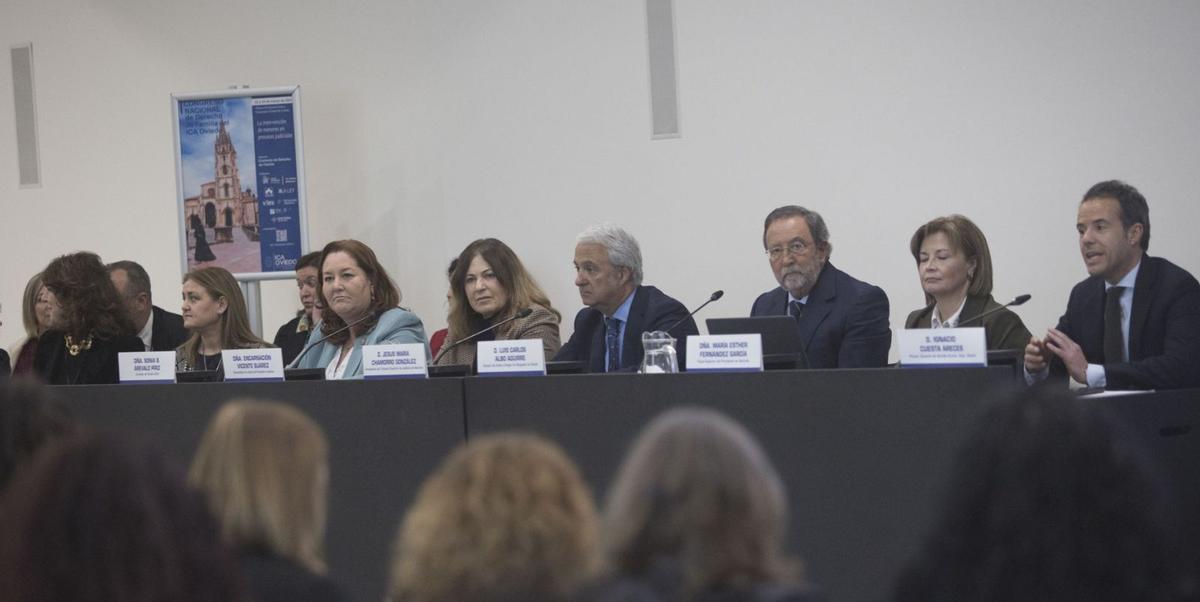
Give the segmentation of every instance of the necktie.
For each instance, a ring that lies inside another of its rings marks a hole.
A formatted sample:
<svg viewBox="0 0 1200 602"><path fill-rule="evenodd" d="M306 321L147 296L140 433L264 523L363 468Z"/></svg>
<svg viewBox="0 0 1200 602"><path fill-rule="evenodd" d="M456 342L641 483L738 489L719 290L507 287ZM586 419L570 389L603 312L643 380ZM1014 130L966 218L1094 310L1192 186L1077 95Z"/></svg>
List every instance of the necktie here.
<svg viewBox="0 0 1200 602"><path fill-rule="evenodd" d="M620 330L621 320L614 318L606 318L606 344L608 358L606 372L617 372L620 368Z"/></svg>
<svg viewBox="0 0 1200 602"><path fill-rule="evenodd" d="M1103 339L1104 359L1106 363L1125 362L1124 341L1122 326L1122 308L1120 304L1120 299L1126 287L1114 286L1108 289L1106 293L1106 301L1104 317L1104 335Z"/></svg>
<svg viewBox="0 0 1200 602"><path fill-rule="evenodd" d="M803 313L805 305L804 303L798 300L790 301L791 311L792 315L795 320L799 321Z"/></svg>

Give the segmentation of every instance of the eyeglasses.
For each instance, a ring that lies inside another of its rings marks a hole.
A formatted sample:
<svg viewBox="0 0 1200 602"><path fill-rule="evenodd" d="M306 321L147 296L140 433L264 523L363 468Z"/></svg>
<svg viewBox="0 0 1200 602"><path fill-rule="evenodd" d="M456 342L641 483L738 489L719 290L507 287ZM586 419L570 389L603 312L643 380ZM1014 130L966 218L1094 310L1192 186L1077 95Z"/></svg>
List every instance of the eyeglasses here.
<svg viewBox="0 0 1200 602"><path fill-rule="evenodd" d="M766 250L767 254L772 261L782 258L785 252L794 256L801 256L806 253L810 245L801 239L798 238L791 241L785 246L774 246Z"/></svg>

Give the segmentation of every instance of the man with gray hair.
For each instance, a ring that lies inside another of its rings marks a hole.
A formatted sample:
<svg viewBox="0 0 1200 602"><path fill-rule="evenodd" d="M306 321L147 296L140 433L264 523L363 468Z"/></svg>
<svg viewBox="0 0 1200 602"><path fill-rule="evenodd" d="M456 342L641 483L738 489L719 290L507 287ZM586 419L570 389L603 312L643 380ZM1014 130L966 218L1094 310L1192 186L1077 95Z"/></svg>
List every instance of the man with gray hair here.
<svg viewBox="0 0 1200 602"><path fill-rule="evenodd" d="M824 219L817 213L795 204L774 209L765 219L763 242L771 267L780 286L760 295L753 305L751 316L788 315L796 319L810 368L836 368L881 367L886 365L891 341L888 298L882 289L856 279L836 268L828 261L832 248Z"/></svg>
<svg viewBox="0 0 1200 602"><path fill-rule="evenodd" d="M108 264L107 267L110 278L123 300L135 326L139 329L138 336L143 342L146 351L171 351L187 340L189 333L184 327L182 317L177 314L169 312L152 304L150 281L148 274L141 265L133 261L124 260Z"/></svg>
<svg viewBox="0 0 1200 602"><path fill-rule="evenodd" d="M578 312L574 324L574 332L555 357L557 361L585 361L593 373L627 371L640 367L644 354L641 338L643 332L665 330L678 341L677 350L680 366L685 364L683 337L698 334L697 326L684 306L655 287L642 285L642 259L638 242L627 232L614 224L601 224L587 229L578 236L574 260L576 272L575 284L586 307Z"/></svg>

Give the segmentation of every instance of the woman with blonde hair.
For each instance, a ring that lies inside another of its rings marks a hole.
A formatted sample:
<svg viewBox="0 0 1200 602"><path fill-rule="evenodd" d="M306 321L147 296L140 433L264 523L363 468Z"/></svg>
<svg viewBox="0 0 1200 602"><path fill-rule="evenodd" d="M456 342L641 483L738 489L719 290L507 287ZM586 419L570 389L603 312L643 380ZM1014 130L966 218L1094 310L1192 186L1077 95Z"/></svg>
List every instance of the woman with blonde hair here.
<svg viewBox="0 0 1200 602"><path fill-rule="evenodd" d="M472 364L475 359L477 341L494 340L541 339L546 359L552 358L561 346L559 327L561 316L552 306L548 298L511 248L496 238L475 240L463 250L450 277L451 301L446 340L452 343L490 326L511 318L524 309L532 310L528 316L513 320L466 343L446 348L436 362L440 365Z"/></svg>
<svg viewBox="0 0 1200 602"><path fill-rule="evenodd" d="M342 600L341 592L325 575L326 569L323 548L329 473L327 439L319 426L297 408L277 402L239 400L226 403L214 416L202 438L189 471L188 481L206 494L209 507L219 522L223 538L238 554L239 565L257 601L266 602L289 600Z"/></svg>
<svg viewBox="0 0 1200 602"><path fill-rule="evenodd" d="M606 586L597 588L593 600L657 599L672 600L810 600L808 588L802 584L800 561L787 558L782 550L787 518L786 492L777 472L761 446L744 427L712 409L682 408L663 412L643 429L625 458L609 492L604 517Z"/></svg>
<svg viewBox="0 0 1200 602"><path fill-rule="evenodd" d="M388 599L394 602L434 602L458 600L569 600L591 568L597 535L597 520L591 494L574 464L556 444L536 435L507 433L481 436L456 449L422 485L416 500L403 520L398 536Z"/></svg>
<svg viewBox="0 0 1200 602"><path fill-rule="evenodd" d="M221 363L221 351L225 349L267 348L272 346L254 334L250 327L246 304L240 288L231 273L221 267L210 267L193 270L184 276L182 288L182 315L185 327L192 333L189 339L176 349L176 372L203 371L224 372Z"/></svg>
<svg viewBox="0 0 1200 602"><path fill-rule="evenodd" d="M25 336L17 341L9 350L12 361L12 375L33 373L33 360L36 353L38 337L50 327L50 301L42 282L42 275L39 271L28 281L23 294L22 315Z"/></svg>
<svg viewBox="0 0 1200 602"><path fill-rule="evenodd" d="M910 251L916 263L927 306L909 313L904 328L951 328L968 321L975 321L972 325L985 328L987 350L1023 350L1032 336L1016 313L1002 307L992 296L993 272L988 243L982 231L968 218L958 214L934 219L919 227L910 240ZM974 319L988 312L994 312L978 320Z"/></svg>

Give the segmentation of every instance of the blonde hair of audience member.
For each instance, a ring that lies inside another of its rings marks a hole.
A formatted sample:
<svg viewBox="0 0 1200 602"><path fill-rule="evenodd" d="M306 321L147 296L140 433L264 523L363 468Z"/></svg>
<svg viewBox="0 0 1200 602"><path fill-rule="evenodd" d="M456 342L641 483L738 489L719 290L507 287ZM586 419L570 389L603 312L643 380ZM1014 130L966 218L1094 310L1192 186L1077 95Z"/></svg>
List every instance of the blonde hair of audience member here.
<svg viewBox="0 0 1200 602"><path fill-rule="evenodd" d="M323 549L328 483L328 442L321 428L301 411L284 403L238 399L222 406L205 431L189 471L188 481L206 494L210 508L220 524L223 538L237 549L258 548L294 562L319 575L326 571Z"/></svg>
<svg viewBox="0 0 1200 602"><path fill-rule="evenodd" d="M486 326L485 318L471 306L466 291L467 274L475 257L479 256L488 264L508 298L506 305L489 318L494 323L508 318L520 310L537 306L544 307L554 314L556 321L561 320L561 314L553 308L549 299L512 249L500 240L490 238L475 240L463 250L450 277L451 304L448 319L448 340L453 341L464 337ZM506 339L514 324L498 328L496 339Z"/></svg>
<svg viewBox="0 0 1200 602"><path fill-rule="evenodd" d="M208 267L191 271L184 276L182 283L191 281L202 287L213 300L226 300L226 310L220 314L220 335L221 349L267 348L273 346L254 334L250 327L247 308L240 287L230 272L221 267ZM186 364L194 367L198 364L201 341L201 332L193 329L192 336L180 346L181 358Z"/></svg>
<svg viewBox="0 0 1200 602"><path fill-rule="evenodd" d="M508 433L481 436L456 449L424 483L400 527L388 596L393 601L416 602L451 600L568 599L591 572L597 538L597 517L591 494L574 464L557 445L537 435Z"/></svg>
<svg viewBox="0 0 1200 602"><path fill-rule="evenodd" d="M604 516L605 571L613 575L645 576L659 560L672 560L680 566L684 597L719 587L733 588L767 582L801 583L801 562L784 557L782 546L787 520L786 491L773 465L754 437L735 421L711 409L683 408L664 412L648 424L638 436L620 468L608 495Z"/></svg>

